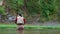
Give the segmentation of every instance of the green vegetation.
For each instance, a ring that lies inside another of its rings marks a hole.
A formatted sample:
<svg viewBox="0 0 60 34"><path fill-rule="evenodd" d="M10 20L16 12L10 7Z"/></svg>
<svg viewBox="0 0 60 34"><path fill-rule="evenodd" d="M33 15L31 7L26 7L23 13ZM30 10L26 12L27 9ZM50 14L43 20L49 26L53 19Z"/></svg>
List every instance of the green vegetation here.
<svg viewBox="0 0 60 34"><path fill-rule="evenodd" d="M5 11L4 7L1 7L0 5L0 14L6 15L4 14L6 14Z"/></svg>
<svg viewBox="0 0 60 34"><path fill-rule="evenodd" d="M31 33L36 34L60 34L60 26L37 26L29 25L25 25L24 34L33 34ZM5 24L0 24L0 33L3 34L16 34L17 33L16 29L16 25L14 24L7 25L9 24L7 24L3 25ZM2 33L2 31L3 31L3 32Z"/></svg>
<svg viewBox="0 0 60 34"><path fill-rule="evenodd" d="M6 8L8 8L9 10L12 14L15 13L15 14L21 12L24 14L25 17L29 17L29 18L32 17L33 15L40 15L41 17L39 18L40 19L40 21L50 21L50 20L58 20L58 18L59 16L58 16L58 13L60 13L60 11L59 11L60 0L6 0L5 2L6 2L5 6L8 6ZM1 10L0 10L1 11ZM21 11L22 10L22 11ZM1 12L0 12L1 13ZM27 16L26 15L27 15ZM28 18L27 19L28 19ZM40 18L41 18L41 19Z"/></svg>
<svg viewBox="0 0 60 34"><path fill-rule="evenodd" d="M32 25L25 25L25 29L34 29L32 28L37 29L60 29L60 26L38 26L34 25L36 26ZM14 24L8 24L10 25L6 24L0 24L0 28L16 28L18 26Z"/></svg>
<svg viewBox="0 0 60 34"><path fill-rule="evenodd" d="M21 8L22 8L23 4L23 0L6 0L7 3L6 4L7 8L12 9L9 11L13 10L17 13L19 13Z"/></svg>
<svg viewBox="0 0 60 34"><path fill-rule="evenodd" d="M31 33L36 34L60 34L60 29L50 29L52 28L44 29L39 29L31 28L27 28L25 29L24 30L24 34L33 34ZM16 28L11 28L7 27L9 28L0 28L0 33L3 34L16 34L17 33ZM2 33L2 31L3 31L3 32Z"/></svg>

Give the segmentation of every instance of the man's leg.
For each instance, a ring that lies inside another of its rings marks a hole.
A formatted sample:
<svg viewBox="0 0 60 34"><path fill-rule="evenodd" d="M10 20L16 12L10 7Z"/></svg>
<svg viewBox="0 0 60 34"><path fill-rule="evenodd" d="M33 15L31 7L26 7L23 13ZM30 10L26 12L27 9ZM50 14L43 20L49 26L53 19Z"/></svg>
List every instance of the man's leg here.
<svg viewBox="0 0 60 34"><path fill-rule="evenodd" d="M24 31L23 30L19 31L18 29L17 34L24 34Z"/></svg>
<svg viewBox="0 0 60 34"><path fill-rule="evenodd" d="M18 27L17 34L24 34L24 26L23 25L19 25Z"/></svg>

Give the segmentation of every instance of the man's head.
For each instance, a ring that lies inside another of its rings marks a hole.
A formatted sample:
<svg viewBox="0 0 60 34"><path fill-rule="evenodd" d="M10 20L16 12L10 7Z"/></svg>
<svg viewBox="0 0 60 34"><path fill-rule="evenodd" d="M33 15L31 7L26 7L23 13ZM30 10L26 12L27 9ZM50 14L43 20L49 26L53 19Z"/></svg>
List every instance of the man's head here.
<svg viewBox="0 0 60 34"><path fill-rule="evenodd" d="M22 17L22 14L20 14L18 15Z"/></svg>

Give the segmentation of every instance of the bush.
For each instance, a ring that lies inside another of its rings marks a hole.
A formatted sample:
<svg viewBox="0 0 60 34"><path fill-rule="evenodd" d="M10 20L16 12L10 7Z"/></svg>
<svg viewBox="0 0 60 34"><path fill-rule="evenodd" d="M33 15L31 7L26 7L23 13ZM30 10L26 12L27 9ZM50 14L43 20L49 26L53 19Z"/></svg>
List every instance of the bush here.
<svg viewBox="0 0 60 34"><path fill-rule="evenodd" d="M4 7L0 7L0 14L5 15L6 14L5 11Z"/></svg>

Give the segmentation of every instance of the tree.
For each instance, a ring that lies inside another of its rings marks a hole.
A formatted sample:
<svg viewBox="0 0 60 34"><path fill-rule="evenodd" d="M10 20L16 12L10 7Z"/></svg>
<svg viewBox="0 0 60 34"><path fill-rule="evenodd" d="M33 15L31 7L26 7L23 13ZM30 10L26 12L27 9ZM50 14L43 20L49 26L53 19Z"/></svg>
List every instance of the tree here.
<svg viewBox="0 0 60 34"><path fill-rule="evenodd" d="M56 18L58 13L58 8L57 1L59 0L6 0L5 2L6 12L8 10L9 13L14 14L21 12L21 9L24 15L27 15L28 18L31 17L33 18L33 15L40 15L39 18L40 16L43 17L42 19L46 18L44 19L47 20L53 20L55 16Z"/></svg>
<svg viewBox="0 0 60 34"><path fill-rule="evenodd" d="M46 18L48 20L53 20L56 15L57 18L57 11L58 13L57 8L58 10L57 0L40 0L40 2L41 12L40 12L42 17Z"/></svg>

